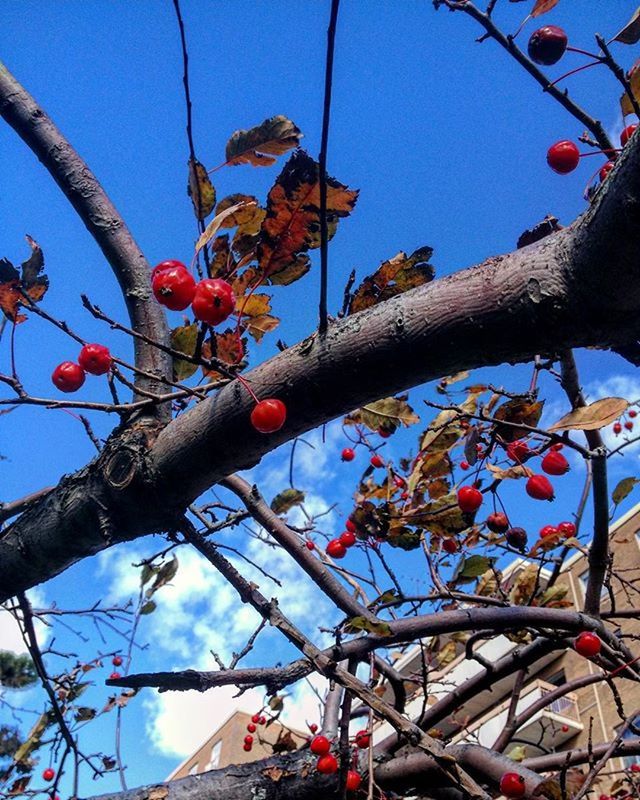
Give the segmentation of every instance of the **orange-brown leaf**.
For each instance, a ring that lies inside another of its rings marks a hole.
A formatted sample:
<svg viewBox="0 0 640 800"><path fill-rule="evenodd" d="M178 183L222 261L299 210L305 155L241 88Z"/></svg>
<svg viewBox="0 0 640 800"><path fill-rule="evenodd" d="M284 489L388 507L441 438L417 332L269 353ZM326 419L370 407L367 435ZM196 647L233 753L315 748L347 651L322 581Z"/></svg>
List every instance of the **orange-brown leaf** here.
<svg viewBox="0 0 640 800"><path fill-rule="evenodd" d="M21 264L21 273L6 259L0 259L0 308L7 318L16 324L25 320L26 316L18 311L19 307L26 302L22 295L22 291L34 302L40 301L49 287L49 282L46 275L41 274L44 267L44 259L41 248L30 236L25 236L32 251L28 259Z"/></svg>
<svg viewBox="0 0 640 800"><path fill-rule="evenodd" d="M558 4L559 0L536 0L534 7L530 15L535 18L551 10Z"/></svg>
<svg viewBox="0 0 640 800"><path fill-rule="evenodd" d="M275 329L280 324L280 319L270 314L262 314L248 320L246 327L248 332L258 344L260 342L265 334Z"/></svg>
<svg viewBox="0 0 640 800"><path fill-rule="evenodd" d="M633 95L636 100L640 101L640 60L637 60L629 71L627 76L631 89ZM622 114L625 115L635 113L630 99L626 92L620 98Z"/></svg>
<svg viewBox="0 0 640 800"><path fill-rule="evenodd" d="M222 333L214 333L213 337L203 343L202 350L202 356L205 358L216 358L231 367L239 367L238 371L244 368L247 364L244 360L246 349L246 340L238 336L235 330L228 329ZM221 373L214 369L210 370L203 366L203 373L209 380L214 381L224 377Z"/></svg>
<svg viewBox="0 0 640 800"><path fill-rule="evenodd" d="M251 317L256 317L267 313L271 310L270 299L269 295L263 294L254 294L236 298L236 311L239 315Z"/></svg>
<svg viewBox="0 0 640 800"><path fill-rule="evenodd" d="M273 156L280 155L298 146L302 134L295 124L284 116L277 115L248 130L238 130L233 133L226 146L226 163L230 165L249 164L256 166L269 166L277 160Z"/></svg>
<svg viewBox="0 0 640 800"><path fill-rule="evenodd" d="M361 284L351 297L348 313L356 313L420 285L430 282L436 273L428 261L433 252L432 248L424 246L408 256L403 252L382 263L375 273L365 278Z"/></svg>

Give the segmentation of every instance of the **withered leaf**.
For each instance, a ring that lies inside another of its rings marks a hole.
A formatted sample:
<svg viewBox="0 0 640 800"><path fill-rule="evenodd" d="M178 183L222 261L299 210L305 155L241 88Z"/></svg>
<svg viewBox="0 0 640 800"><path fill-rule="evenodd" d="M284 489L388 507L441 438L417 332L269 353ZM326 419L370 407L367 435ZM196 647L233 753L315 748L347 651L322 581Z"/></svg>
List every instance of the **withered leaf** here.
<svg viewBox="0 0 640 800"><path fill-rule="evenodd" d="M196 160L189 159L188 166L189 173L187 191L192 202L197 220L204 220L212 211L216 201L216 191L211 181L203 164Z"/></svg>
<svg viewBox="0 0 640 800"><path fill-rule="evenodd" d="M558 4L559 0L536 0L533 8L531 12L531 17L535 18L551 10Z"/></svg>
<svg viewBox="0 0 640 800"><path fill-rule="evenodd" d="M286 513L296 506L303 505L305 498L304 492L294 488L289 488L279 493L272 501L270 505L272 511L279 515Z"/></svg>
<svg viewBox="0 0 640 800"><path fill-rule="evenodd" d="M496 480L515 479L519 479L525 477L530 477L533 473L530 469L523 465L517 465L503 469L491 463L485 464Z"/></svg>
<svg viewBox="0 0 640 800"><path fill-rule="evenodd" d="M243 234L257 234L260 229L263 220L267 212L257 204L257 200L254 196L237 193L224 198L216 205L216 216L232 207L238 209L233 213L225 217L219 227L223 228L239 227Z"/></svg>
<svg viewBox="0 0 640 800"><path fill-rule="evenodd" d="M267 213L262 225L257 253L260 269L264 278L269 278L289 268L303 253L320 245L319 231L320 227L320 188L318 164L305 151L299 150L291 156L269 193L267 203ZM340 218L350 215L356 203L358 192L349 188L327 175L327 219L330 229L335 229L334 223Z"/></svg>
<svg viewBox="0 0 640 800"><path fill-rule="evenodd" d="M640 60L637 60L633 65L627 74L627 78L629 82L632 94L636 100L640 101ZM633 106L629 97L625 91L620 99L620 105L623 116L635 113L634 112Z"/></svg>
<svg viewBox="0 0 640 800"><path fill-rule="evenodd" d="M612 494L613 503L617 505L623 501L632 491L636 484L640 483L640 479L632 477L628 477L619 481Z"/></svg>
<svg viewBox="0 0 640 800"><path fill-rule="evenodd" d="M391 635L391 629L388 622L371 620L365 617L359 616L348 619L343 627L346 633L354 633L362 631L366 631L377 635L384 636Z"/></svg>
<svg viewBox="0 0 640 800"><path fill-rule="evenodd" d="M249 164L256 166L269 166L277 160L274 156L280 155L298 146L303 134L292 121L282 115L277 115L266 120L259 125L247 130L238 130L233 133L226 146L226 163L230 165Z"/></svg>
<svg viewBox="0 0 640 800"><path fill-rule="evenodd" d="M598 430L613 422L625 411L629 404L626 399L615 397L607 397L580 408L574 409L549 428L550 431L576 430Z"/></svg>
<svg viewBox="0 0 640 800"><path fill-rule="evenodd" d="M247 366L244 358L246 350L246 339L239 337L235 330L228 329L221 333L215 332L211 338L203 343L202 356L207 359L216 358L230 367L234 367L236 372ZM217 370L203 367L203 374L212 381L225 377Z"/></svg>
<svg viewBox="0 0 640 800"><path fill-rule="evenodd" d="M640 6L634 13L631 18L619 33L614 37L613 41L617 41L626 44L636 44L640 39Z"/></svg>
<svg viewBox="0 0 640 800"><path fill-rule="evenodd" d="M389 260L383 262L373 275L366 277L353 294L348 307L349 314L358 312L418 286L430 282L435 277L435 270L428 262L434 252L432 248L426 246L418 249L408 256L402 251Z"/></svg>
<svg viewBox="0 0 640 800"><path fill-rule="evenodd" d="M224 209L213 218L207 226L205 230L196 242L195 251L197 253L216 235L218 231L223 225L225 221L231 218L241 209L250 204L242 201Z"/></svg>
<svg viewBox="0 0 640 800"><path fill-rule="evenodd" d="M376 432L381 429L388 433L392 433L402 426L408 427L413 424L419 422L419 418L407 402L406 394L402 396L383 398L353 411L345 417L344 422L347 425L363 424L371 430Z"/></svg>
<svg viewBox="0 0 640 800"><path fill-rule="evenodd" d="M532 401L522 398L509 399L495 410L494 419L510 423L510 425L497 425L497 431L504 441L511 442L528 435L529 430L511 426L518 424L522 424L535 428L540 419L544 405L544 401Z"/></svg>
<svg viewBox="0 0 640 800"><path fill-rule="evenodd" d="M269 295L263 294L250 294L243 297L237 297L235 309L240 316L256 317L267 313L271 310L270 299Z"/></svg>
<svg viewBox="0 0 640 800"><path fill-rule="evenodd" d="M0 308L8 319L16 324L22 322L26 319L26 315L19 313L18 308L26 303L22 295L22 291L34 302L38 302L43 298L49 286L49 281L46 275L40 274L44 267L44 259L41 248L28 234L26 239L31 249L30 257L21 264L21 273L6 259L0 259Z"/></svg>
<svg viewBox="0 0 640 800"><path fill-rule="evenodd" d="M281 323L279 318L269 314L263 314L258 316L250 318L246 323L245 328L258 344L260 343L265 334L272 331Z"/></svg>

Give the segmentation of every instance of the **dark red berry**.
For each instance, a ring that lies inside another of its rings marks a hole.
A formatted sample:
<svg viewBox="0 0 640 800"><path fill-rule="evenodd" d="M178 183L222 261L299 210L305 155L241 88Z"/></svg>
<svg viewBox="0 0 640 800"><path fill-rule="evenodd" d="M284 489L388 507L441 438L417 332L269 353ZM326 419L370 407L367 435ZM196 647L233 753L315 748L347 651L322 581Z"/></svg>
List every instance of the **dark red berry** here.
<svg viewBox="0 0 640 800"><path fill-rule="evenodd" d="M347 549L341 541L340 539L334 539L329 542L326 549L326 553L331 557L335 559L341 559L346 555Z"/></svg>
<svg viewBox="0 0 640 800"><path fill-rule="evenodd" d="M154 295L160 304L172 310L185 310L193 300L196 287L195 280L189 271L182 265L160 271L153 277L152 288Z"/></svg>
<svg viewBox="0 0 640 800"><path fill-rule="evenodd" d="M109 349L105 346L95 343L83 345L78 358L78 363L84 371L94 375L102 375L107 373L111 369L112 363L112 358Z"/></svg>
<svg viewBox="0 0 640 800"><path fill-rule="evenodd" d="M55 770L51 768L47 768L43 771L42 776L42 777L45 781L49 782L52 781L55 777Z"/></svg>
<svg viewBox="0 0 640 800"><path fill-rule="evenodd" d="M528 538L526 531L520 527L513 527L507 530L505 537L508 544L515 549L522 551L526 549Z"/></svg>
<svg viewBox="0 0 640 800"><path fill-rule="evenodd" d="M527 443L522 440L516 440L508 445L506 452L508 458L515 463L522 463L530 454L530 450Z"/></svg>
<svg viewBox="0 0 640 800"><path fill-rule="evenodd" d="M380 455L376 454L375 454L371 457L370 461L371 465L375 468L379 468L384 466L384 461Z"/></svg>
<svg viewBox="0 0 640 800"><path fill-rule="evenodd" d="M322 735L314 736L310 744L310 749L313 754L321 756L329 753L331 748L331 744L327 737Z"/></svg>
<svg viewBox="0 0 640 800"><path fill-rule="evenodd" d="M118 655L117 655L112 658L112 665L116 667L118 667L122 665L123 661L122 657Z"/></svg>
<svg viewBox="0 0 640 800"><path fill-rule="evenodd" d="M316 767L318 772L325 774L334 774L338 769L338 763L336 758L332 754L328 754L319 758Z"/></svg>
<svg viewBox="0 0 640 800"><path fill-rule="evenodd" d="M256 729L256 725L252 723L249 723L247 726L247 731L250 733L255 733L257 728Z"/></svg>
<svg viewBox="0 0 640 800"><path fill-rule="evenodd" d="M285 404L281 400L274 398L268 398L257 403L253 409L250 417L252 426L258 431L266 434L273 433L281 429L286 421L287 411Z"/></svg>
<svg viewBox="0 0 640 800"><path fill-rule="evenodd" d="M487 517L486 523L489 530L495 533L504 533L509 527L509 522L506 514L499 512L494 512Z"/></svg>
<svg viewBox="0 0 640 800"><path fill-rule="evenodd" d="M527 480L526 487L527 494L534 499L552 501L555 497L553 488L549 480L544 475L533 475Z"/></svg>
<svg viewBox="0 0 640 800"><path fill-rule="evenodd" d="M598 635L594 633L585 631L579 634L574 643L575 650L581 655L587 658L592 658L600 653L602 644Z"/></svg>
<svg viewBox="0 0 640 800"><path fill-rule="evenodd" d="M254 714L251 718L251 722L255 724L258 724L260 719L260 715L258 714Z"/></svg>
<svg viewBox="0 0 640 800"><path fill-rule="evenodd" d="M620 142L623 147L625 146L629 139L638 127L638 123L634 123L626 127L622 132L620 136Z"/></svg>
<svg viewBox="0 0 640 800"><path fill-rule="evenodd" d="M356 733L355 738L355 743L359 748L364 749L368 748L370 744L371 739L371 735L369 731L365 730L361 730Z"/></svg>
<svg viewBox="0 0 640 800"><path fill-rule="evenodd" d="M385 430L384 428L380 427L377 431L378 435L382 438L386 439L390 437L392 432L390 431Z"/></svg>
<svg viewBox="0 0 640 800"><path fill-rule="evenodd" d="M318 725L314 723L312 723L308 725L310 731L315 734L318 729Z"/></svg>
<svg viewBox="0 0 640 800"><path fill-rule="evenodd" d="M113 671L109 676L110 680L116 680L121 678L121 674L117 671Z"/></svg>
<svg viewBox="0 0 640 800"><path fill-rule="evenodd" d="M635 418L637 415L637 411L634 409L629 409L628 412L628 416L631 418Z"/></svg>
<svg viewBox="0 0 640 800"><path fill-rule="evenodd" d="M465 471L469 469L470 466L468 462L464 460L460 462L460 468Z"/></svg>
<svg viewBox="0 0 640 800"><path fill-rule="evenodd" d="M612 161L607 161L602 167L599 172L599 178L602 183L608 176L611 171L616 164Z"/></svg>
<svg viewBox="0 0 640 800"><path fill-rule="evenodd" d="M315 545L312 541L308 540L305 543L306 548L311 551L312 551L315 549Z"/></svg>
<svg viewBox="0 0 640 800"><path fill-rule="evenodd" d="M250 752L252 749L252 745L250 744L245 744L247 743L243 744L243 750L246 752Z"/></svg>
<svg viewBox="0 0 640 800"><path fill-rule="evenodd" d="M343 462L350 462L354 460L355 456L355 451L351 448L344 448L341 454L341 458Z"/></svg>
<svg viewBox="0 0 640 800"><path fill-rule="evenodd" d="M563 140L556 143L550 147L547 153L547 162L553 171L559 174L567 174L573 171L578 165L580 156L578 148L572 141L567 140Z"/></svg>
<svg viewBox="0 0 640 800"><path fill-rule="evenodd" d="M551 450L543 457L541 464L542 470L548 474L553 475L562 475L569 471L570 467L569 463L564 455L557 451Z"/></svg>
<svg viewBox="0 0 640 800"><path fill-rule="evenodd" d="M261 725L265 725L267 720L266 721L266 717L261 715L259 720L259 724Z"/></svg>
<svg viewBox="0 0 640 800"><path fill-rule="evenodd" d="M244 743L250 745L252 745L254 740L252 735L248 734L244 737Z"/></svg>
<svg viewBox="0 0 640 800"><path fill-rule="evenodd" d="M533 32L529 40L528 47L528 52L529 56L534 63L547 66L555 64L561 59L565 52L568 44L568 39L564 30L557 26L551 25L546 25Z"/></svg>
<svg viewBox="0 0 640 800"><path fill-rule="evenodd" d="M565 724L563 724L561 729L563 733L567 733L569 730L569 726Z"/></svg>
<svg viewBox="0 0 640 800"><path fill-rule="evenodd" d="M339 542L346 548L352 547L356 542L356 538L355 534L349 531L346 531L341 534L339 538Z"/></svg>
<svg viewBox="0 0 640 800"><path fill-rule="evenodd" d="M195 318L213 326L225 321L233 312L235 308L235 297L231 285L224 280L207 278L199 282L196 287L192 303L192 308Z"/></svg>
<svg viewBox="0 0 640 800"><path fill-rule="evenodd" d="M443 540L442 545L443 550L447 553L450 554L456 553L458 549L458 545L455 539L448 538Z"/></svg>
<svg viewBox="0 0 640 800"><path fill-rule="evenodd" d="M393 481L395 486L399 488L403 488L405 485L406 481L402 477L398 475L394 475Z"/></svg>
<svg viewBox="0 0 640 800"><path fill-rule="evenodd" d="M58 365L54 370L51 377L53 384L61 391L67 393L75 392L84 384L85 378L85 371L77 364L70 361L65 361Z"/></svg>
<svg viewBox="0 0 640 800"><path fill-rule="evenodd" d="M629 431L633 430L634 424L632 420L626 420L624 424L624 428Z"/></svg>
<svg viewBox="0 0 640 800"><path fill-rule="evenodd" d="M477 488L470 486L464 486L458 491L457 498L458 504L461 510L467 513L473 513L479 508L483 501L483 495Z"/></svg>
<svg viewBox="0 0 640 800"><path fill-rule="evenodd" d="M616 436L620 434L622 430L622 426L620 422L615 422L612 427L613 432Z"/></svg>
<svg viewBox="0 0 640 800"><path fill-rule="evenodd" d="M357 529L355 524L349 517L346 521L345 526L348 531L353 532L355 533Z"/></svg>
<svg viewBox="0 0 640 800"><path fill-rule="evenodd" d="M500 782L500 792L508 798L520 798L524 796L526 789L525 781L524 777L517 773L513 772L509 772L502 775Z"/></svg>

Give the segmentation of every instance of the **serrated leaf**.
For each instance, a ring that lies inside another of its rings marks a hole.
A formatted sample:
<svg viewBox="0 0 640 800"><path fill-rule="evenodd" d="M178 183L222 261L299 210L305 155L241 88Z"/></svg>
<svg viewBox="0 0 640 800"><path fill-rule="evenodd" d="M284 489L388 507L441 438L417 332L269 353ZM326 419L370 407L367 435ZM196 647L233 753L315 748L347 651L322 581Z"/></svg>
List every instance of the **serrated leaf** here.
<svg viewBox="0 0 640 800"><path fill-rule="evenodd" d="M399 396L380 399L352 412L345 417L344 421L345 425L355 425L362 424L375 432L381 429L388 433L392 433L402 426L408 427L420 420L406 400L406 396Z"/></svg>
<svg viewBox="0 0 640 800"><path fill-rule="evenodd" d="M172 330L170 336L170 343L172 348L181 352L189 356L195 356L199 327L196 323L188 325L181 326ZM173 357L173 373L175 381L184 381L193 375L198 369L198 365L185 360Z"/></svg>
<svg viewBox="0 0 640 800"><path fill-rule="evenodd" d="M633 96L636 100L640 100L640 60L637 60L628 72L627 76ZM635 113L634 112L633 106L629 97L625 91L620 99L620 105L623 116Z"/></svg>
<svg viewBox="0 0 640 800"><path fill-rule="evenodd" d="M634 13L631 18L618 34L612 40L627 44L636 44L640 39L640 6Z"/></svg>
<svg viewBox="0 0 640 800"><path fill-rule="evenodd" d="M494 420L511 423L509 426L497 425L497 431L505 442L511 442L530 434L527 429L512 427L512 425L523 424L532 427L536 427L541 417L545 401L530 401L520 398L515 398L507 401L497 408L494 414Z"/></svg>
<svg viewBox="0 0 640 800"><path fill-rule="evenodd" d="M365 631L382 636L387 636L391 635L391 628L387 622L370 620L361 616L356 616L346 621L344 628L345 632L350 633L355 633L361 631Z"/></svg>
<svg viewBox="0 0 640 800"><path fill-rule="evenodd" d="M305 498L305 493L295 488L289 488L279 493L272 501L270 505L271 510L280 515L286 513L296 506L303 505Z"/></svg>
<svg viewBox="0 0 640 800"><path fill-rule="evenodd" d="M189 171L187 192L192 201L195 215L198 220L204 220L212 211L216 201L216 191L208 175L205 167L200 162L189 159L188 166Z"/></svg>
<svg viewBox="0 0 640 800"><path fill-rule="evenodd" d="M614 397L607 397L590 404L584 407L578 408L570 412L549 428L549 431L580 430L598 430L613 422L626 410L629 405L628 401L622 398Z"/></svg>
<svg viewBox="0 0 640 800"><path fill-rule="evenodd" d="M612 500L615 505L620 504L632 491L636 484L640 483L640 480L633 477L628 477L619 481L612 494Z"/></svg>
<svg viewBox="0 0 640 800"><path fill-rule="evenodd" d="M214 357L230 367L234 367L236 372L240 371L247 365L244 360L246 349L246 339L239 337L235 330L228 329L221 333L215 332L212 337L203 343L202 356L208 359ZM211 380L221 379L223 375L216 370L203 367L203 374Z"/></svg>
<svg viewBox="0 0 640 800"><path fill-rule="evenodd" d="M531 17L535 18L551 10L558 4L559 0L536 0L533 8L531 12Z"/></svg>
<svg viewBox="0 0 640 800"><path fill-rule="evenodd" d="M147 600L142 606L140 610L140 615L148 615L154 612L157 608L157 604L152 600Z"/></svg>
<svg viewBox="0 0 640 800"><path fill-rule="evenodd" d="M269 166L277 160L273 156L280 155L298 146L302 133L292 121L282 115L277 115L266 120L259 125L247 130L238 130L233 133L226 146L226 163L233 166L241 164L250 164L254 166Z"/></svg>
<svg viewBox="0 0 640 800"><path fill-rule="evenodd" d="M265 294L250 294L243 297L237 297L235 309L237 314L241 316L255 317L266 314L271 310L270 296Z"/></svg>

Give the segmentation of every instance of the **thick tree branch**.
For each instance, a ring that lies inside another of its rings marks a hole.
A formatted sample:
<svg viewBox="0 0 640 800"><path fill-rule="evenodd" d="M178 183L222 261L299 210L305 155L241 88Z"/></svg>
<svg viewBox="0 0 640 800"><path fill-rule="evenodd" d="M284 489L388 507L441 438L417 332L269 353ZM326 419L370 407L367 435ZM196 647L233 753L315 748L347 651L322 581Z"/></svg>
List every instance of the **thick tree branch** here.
<svg viewBox="0 0 640 800"><path fill-rule="evenodd" d="M46 168L70 202L102 251L121 287L133 328L165 344L168 340L168 328L164 312L151 296L149 265L123 220L95 176L41 107L0 62L0 114L30 148ZM135 362L137 367L171 379L171 363L163 352L136 339L135 343ZM163 389L161 382L138 375L136 385L149 392L158 393ZM159 414L167 416L164 407L160 407Z"/></svg>

